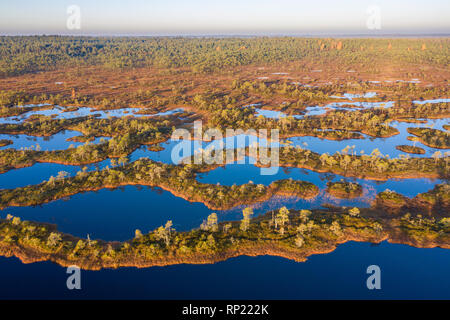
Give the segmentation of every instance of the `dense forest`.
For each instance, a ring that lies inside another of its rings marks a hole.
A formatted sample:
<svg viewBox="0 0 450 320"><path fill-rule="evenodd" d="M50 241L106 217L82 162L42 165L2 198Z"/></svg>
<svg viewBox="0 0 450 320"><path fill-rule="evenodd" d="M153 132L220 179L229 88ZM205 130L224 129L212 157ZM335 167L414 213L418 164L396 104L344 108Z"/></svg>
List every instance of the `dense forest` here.
<svg viewBox="0 0 450 320"><path fill-rule="evenodd" d="M14 37L0 37L0 77L9 76L67 66L67 67L97 65L114 68L154 66L167 67L189 67L196 72L206 72L219 70L227 67L247 65L251 63L270 63L296 60L304 58L313 59L339 59L341 63L372 63L376 59L389 59L393 62L429 63L445 65L450 64L450 39L355 39L295 38L291 37L269 38L264 37L252 38L181 38L159 37L73 37L51 36L16 36Z"/></svg>

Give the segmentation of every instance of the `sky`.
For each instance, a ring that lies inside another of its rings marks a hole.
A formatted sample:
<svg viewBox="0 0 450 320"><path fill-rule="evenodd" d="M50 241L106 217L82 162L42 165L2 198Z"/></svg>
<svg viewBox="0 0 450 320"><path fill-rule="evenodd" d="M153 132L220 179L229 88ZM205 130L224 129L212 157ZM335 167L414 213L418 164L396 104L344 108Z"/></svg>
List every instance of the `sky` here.
<svg viewBox="0 0 450 320"><path fill-rule="evenodd" d="M256 0L94 0L0 0L0 34L62 34L85 35L279 35L362 34L450 34L450 0Z"/></svg>

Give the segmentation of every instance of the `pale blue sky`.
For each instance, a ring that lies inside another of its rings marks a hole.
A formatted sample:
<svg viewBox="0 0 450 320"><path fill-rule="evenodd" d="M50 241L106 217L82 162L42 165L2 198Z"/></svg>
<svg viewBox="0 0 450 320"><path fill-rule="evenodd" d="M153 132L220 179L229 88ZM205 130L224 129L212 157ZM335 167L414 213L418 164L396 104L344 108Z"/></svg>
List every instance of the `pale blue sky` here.
<svg viewBox="0 0 450 320"><path fill-rule="evenodd" d="M163 35L192 34L299 34L318 33L331 34L360 33L379 34L396 33L450 33L450 0L312 0L306 1L296 0L152 0L0 0L0 34L115 34ZM66 26L68 5L78 5L81 11L81 30L69 30ZM377 5L381 10L381 30L369 30L366 25L368 17L366 10L370 5Z"/></svg>

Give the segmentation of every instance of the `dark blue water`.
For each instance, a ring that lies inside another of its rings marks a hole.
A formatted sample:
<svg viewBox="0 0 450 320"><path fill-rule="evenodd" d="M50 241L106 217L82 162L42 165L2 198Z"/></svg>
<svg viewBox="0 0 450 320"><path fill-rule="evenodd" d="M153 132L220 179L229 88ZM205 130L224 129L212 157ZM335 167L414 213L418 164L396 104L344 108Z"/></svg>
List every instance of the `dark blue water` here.
<svg viewBox="0 0 450 320"><path fill-rule="evenodd" d="M361 154L361 150L366 154L370 154L373 150L377 149L384 155L388 155L392 158L408 155L411 157L431 157L434 152L439 151L437 149L426 146L419 142L414 143L406 138L413 136L407 132L407 128L426 127L431 127L435 129L444 130L443 125L450 123L449 119L432 119L423 124L418 124L393 121L390 125L396 128L400 133L396 135L388 138L375 138L365 135L364 134L365 139L349 139L341 141L328 140L315 137L297 137L286 139L292 142L292 145L298 145L306 149L309 149L318 153L327 153L332 154L343 149L347 146L355 146L355 154ZM408 145L420 147L425 150L425 154L421 155L415 154L408 154L396 149L397 145Z"/></svg>
<svg viewBox="0 0 450 320"><path fill-rule="evenodd" d="M14 169L0 175L0 188L7 189L11 189L31 185L38 184L49 179L52 176L56 177L60 171L66 171L71 176L75 175L85 167L86 167L88 171L99 170L111 164L109 159L102 162L81 166L76 166L48 163L37 163L32 166L19 169Z"/></svg>
<svg viewBox="0 0 450 320"><path fill-rule="evenodd" d="M79 194L36 207L16 207L4 209L1 215L12 214L26 220L47 222L57 224L60 231L84 237L88 234L93 238L108 240L126 240L133 236L135 229L140 229L144 232L155 229L171 218L177 230L187 230L198 227L207 216L213 212L201 203L192 203L165 191L155 191L145 187L128 186L112 191L107 189ZM231 164L199 175L199 181L204 183L228 185L237 184L253 183L268 185L274 181L289 178L311 182L320 188L320 194L313 199L307 200L296 197L274 197L264 202L238 207L224 211L217 211L220 221L242 219L242 209L248 206L253 207L256 215L285 206L294 209L308 209L319 208L326 203L337 205L368 207L377 193L388 189L396 191L410 197L429 190L442 181L427 179L409 179L391 180L382 182L357 179L349 179L363 185L364 193L362 197L348 200L337 199L325 192L327 182L342 180L342 176L295 168L281 168L276 175L266 176L260 174L260 169L248 164ZM77 166L40 163L31 167L10 171L0 175L0 188L13 188L41 182L48 179L51 175L55 176L61 171L66 171L72 176L82 169ZM132 160L147 155L154 160L165 161L169 155L169 151L153 152L141 148L131 155ZM99 169L111 164L108 159L100 163L87 166L89 171Z"/></svg>
<svg viewBox="0 0 450 320"><path fill-rule="evenodd" d="M127 108L107 110L99 110L87 107L80 107L75 111L67 111L66 107L56 106L52 108L44 110L32 110L17 116L0 118L0 124L10 124L23 123L27 119L34 115L51 117L54 119L70 119L84 116L95 115L97 117L102 119L112 117L122 117L131 116L136 118L143 117L166 116L184 112L183 108L174 109L150 115L142 114L137 114L142 109L138 108Z"/></svg>
<svg viewBox="0 0 450 320"><path fill-rule="evenodd" d="M347 243L331 254L314 256L306 263L299 263L276 257L241 257L212 265L183 265L139 270L132 268L94 272L83 272L83 291L71 292L65 288L66 270L48 262L24 265L14 258L0 258L0 298L201 298L205 299L225 298L284 299L317 298L439 298L450 298L450 277L446 274L450 264L448 249L422 249L384 243L378 246L361 243ZM126 240L133 237L135 228L147 233L172 219L176 230L187 230L198 227L212 211L200 203L191 203L159 189L128 187L115 190L104 190L80 194L37 207L9 208L0 212L2 217L9 213L27 220L55 223L61 231L85 238L89 233L91 239ZM431 189L442 180L418 179L390 180L381 182L357 179L347 179L363 184L365 196L351 200L338 200L324 193L327 182L341 180L342 175L322 174L302 169L280 169L276 175L266 176L260 174L260 169L248 164L240 165L230 164L199 176L200 182L227 185L246 183L250 181L267 185L276 180L289 178L310 181L321 189L320 195L311 201L292 197L276 197L253 206L256 214L286 206L290 208L316 208L325 203L349 206L368 206L375 193L390 189L411 197ZM375 148L392 157L402 154L394 149L397 144L413 144L407 140L406 128L417 125L398 123L400 135L387 139L332 141L311 137L291 138L292 143L317 152L335 153L348 145L355 145L355 150L369 153ZM73 176L81 167L45 163L0 174L0 188L11 188L39 183L64 170ZM73 131L66 131L48 138L37 138L24 135L14 136L0 134L0 139L13 139L13 148L31 147L39 144L42 150L56 150L82 144L65 140L80 133ZM160 152L147 151L145 146L138 149L130 157L131 162L142 157L173 164L172 149L179 141L169 141L160 145L166 148ZM367 277L365 270L370 264L378 264L382 270L382 291L376 292L367 290L365 283ZM220 220L236 220L242 217L242 206L230 210L217 212ZM110 164L109 159L86 167L90 170L99 170ZM449 120L432 121L437 129ZM435 149L425 147L428 157Z"/></svg>
<svg viewBox="0 0 450 320"><path fill-rule="evenodd" d="M213 212L201 203L192 203L160 189L153 189L145 187L128 186L114 190L104 189L97 192L91 192L74 195L68 201L60 200L34 207L15 207L4 210L0 215L4 216L9 213L25 220L53 223L58 225L58 230L85 238L89 234L91 239L116 240L127 240L133 238L136 228L146 233L166 223L167 220L173 220L174 228L180 231L199 227L205 218Z"/></svg>
<svg viewBox="0 0 450 320"><path fill-rule="evenodd" d="M288 139L292 145L302 147L316 152L323 153L327 152L332 154L343 149L347 146L355 146L356 153L363 151L368 154L377 147L382 154L397 157L405 154L395 149L397 145L404 144L413 145L413 143L407 140L408 134L406 130L408 127L421 126L419 127L430 126L441 130L444 124L449 123L447 119L429 120L427 124L395 123L401 134L388 138L379 138L353 139L341 141L326 140L315 137L297 137ZM72 175L80 170L80 166L69 166L49 164L41 164L31 168L21 169L0 176L0 188L14 188L37 183L47 180L52 175L56 176L59 171L65 171ZM0 149L13 148L19 149L40 146L42 150L57 150L66 149L71 145L78 146L83 143L66 141L67 139L82 134L78 132L66 130L50 137L35 137L24 135L0 135L0 139L12 139L14 144ZM146 145L139 148L128 157L131 162L143 157L170 164L179 164L171 152L181 141L170 140L160 145L165 149L156 153L148 150ZM225 185L227 180L236 178L235 182L242 181L247 182L256 176L263 178L267 176L261 176L260 169L256 169L249 166L244 166L239 171L239 175L230 175L223 177ZM87 166L89 170L95 170L110 166L110 161L107 160ZM202 146L206 147L208 143L186 142L182 144L191 146L190 153ZM426 154L413 156L425 156L430 157L437 149L427 147L417 143L426 150ZM419 179L418 184L429 185L424 179ZM399 192L395 188L399 183L395 183L390 187L386 187ZM93 143L99 143L101 138L97 138ZM418 193L412 192L407 196L414 196ZM227 137L224 141L227 148L227 141L231 139ZM246 135L246 144L251 143ZM214 173L211 177L222 174ZM248 171L249 174L242 174ZM222 182L220 179L215 182Z"/></svg>
<svg viewBox="0 0 450 320"><path fill-rule="evenodd" d="M367 189L378 192L383 191L387 189L394 190L407 196L412 197L418 194L432 189L435 184L443 182L439 179L393 179L386 181L366 180L362 179L348 178L338 175L327 173L318 173L310 170L297 168L279 168L277 175L260 175L260 169L250 164L230 164L205 173L200 174L198 180L204 183L209 183L214 184L219 183L223 185L243 184L251 181L256 184L261 184L268 185L274 181L282 179L288 179L309 181L322 189L326 188L327 181L338 181L342 179L358 182Z"/></svg>
<svg viewBox="0 0 450 320"><path fill-rule="evenodd" d="M80 132L69 130L65 130L51 136L47 137L40 137L32 136L21 134L18 135L0 134L0 139L4 139L11 140L13 144L6 146L0 148L0 150L5 149L11 148L18 149L26 148L36 150L38 146L42 151L64 150L72 146L76 147L85 144L80 142L68 141L67 139L82 135L82 133ZM89 143L99 143L103 139L99 137ZM105 140L111 139L107 137L103 137L104 141Z"/></svg>
<svg viewBox="0 0 450 320"><path fill-rule="evenodd" d="M299 263L282 258L266 256L256 257L240 257L211 265L180 265L142 269L126 268L115 270L81 271L81 291L69 291L66 287L67 274L65 269L49 262L42 262L24 266L17 258L0 258L0 299L24 298L29 299L72 299L76 298L89 299L450 299L450 279L448 272L450 265L450 255L447 249L420 249L402 245L383 243L379 245L351 242L339 246L333 253L311 256L307 262ZM366 270L369 265L378 265L381 270L381 290L368 290L366 286L367 275Z"/></svg>
<svg viewBox="0 0 450 320"><path fill-rule="evenodd" d="M172 220L177 230L187 230L198 227L207 216L213 212L217 212L221 221L241 219L243 206L224 211L215 211L208 209L203 203L192 203L160 189L153 190L147 187L126 186L115 190L104 189L97 192L82 193L35 207L13 207L3 210L2 216L9 213L27 220L47 222L57 224L60 231L84 237L88 234L93 238L100 238L106 240L126 240L133 236L135 229L141 229L144 233L157 228L168 220ZM418 179L392 180L381 182L352 179L364 185L364 196L349 200L336 199L325 192L326 182L341 180L341 176L317 173L309 170L297 169L281 169L275 176L260 176L259 169L251 165L240 165L233 164L199 175L200 182L215 184L219 181L222 185L243 184L251 180L255 183L267 185L276 180L290 178L309 181L318 186L321 190L319 195L313 199L307 200L296 197L274 197L267 201L251 205L256 215L285 206L294 209L304 209L319 208L325 203L346 206L369 206L376 193L388 188L411 197L431 189L441 180ZM75 174L79 167L61 165L37 164L33 167L16 170L0 175L0 182L6 188L33 182L37 183L62 170ZM19 174L28 171L34 174ZM95 166L89 168L94 171Z"/></svg>

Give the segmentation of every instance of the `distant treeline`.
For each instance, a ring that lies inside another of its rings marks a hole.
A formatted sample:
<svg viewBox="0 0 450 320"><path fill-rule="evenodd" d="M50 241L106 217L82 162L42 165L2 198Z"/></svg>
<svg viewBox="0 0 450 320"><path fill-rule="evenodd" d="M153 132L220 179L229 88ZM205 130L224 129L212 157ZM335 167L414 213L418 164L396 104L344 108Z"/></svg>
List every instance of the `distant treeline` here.
<svg viewBox="0 0 450 320"><path fill-rule="evenodd" d="M116 68L151 66L166 67L191 67L194 72L210 72L233 66L247 65L251 63L268 63L298 60L307 57L313 59L333 58L345 62L373 62L375 58L388 58L393 62L434 63L448 66L450 62L450 38L408 39L339 39L282 37L276 38L263 37L247 38L179 38L157 37L80 37L58 36L2 36L0 40L0 76L16 75L67 66L68 67L94 65Z"/></svg>

